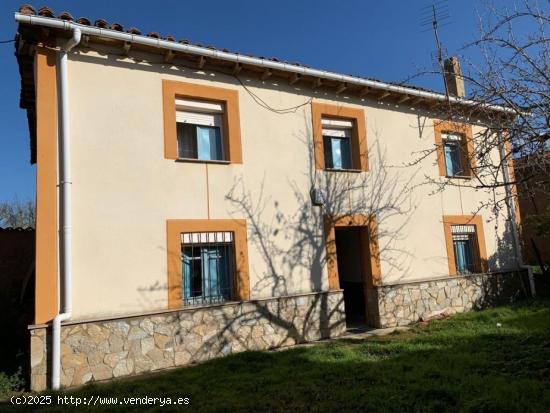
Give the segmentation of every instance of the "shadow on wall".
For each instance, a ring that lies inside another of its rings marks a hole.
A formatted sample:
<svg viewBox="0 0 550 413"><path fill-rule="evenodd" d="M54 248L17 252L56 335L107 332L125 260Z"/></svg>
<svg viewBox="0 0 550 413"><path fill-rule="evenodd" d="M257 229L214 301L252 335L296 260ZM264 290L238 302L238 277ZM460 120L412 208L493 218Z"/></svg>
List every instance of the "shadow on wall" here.
<svg viewBox="0 0 550 413"><path fill-rule="evenodd" d="M512 223L508 220L504 220L504 232L499 232L498 230L499 226L497 221L495 221L495 234L497 241L495 252L487 258L489 271L497 271L517 269L516 254L514 249L513 230Z"/></svg>
<svg viewBox="0 0 550 413"><path fill-rule="evenodd" d="M377 219L379 231L379 254L389 253L387 262L391 267L399 269L403 276L407 275L406 259L408 252L394 248L394 241L403 236L403 231L412 216L411 183L413 176L403 181L398 174L391 175L385 162L385 156L376 142L368 149L372 153L369 174L358 174L318 171L315 167L313 140L310 130L308 117L304 113L305 133L294 137L305 146L304 151L309 154L306 175L311 187L303 188L293 181L288 181L288 188L292 192L296 207L293 213L283 213L278 201L266 195L265 189L269 184L264 174L259 193L255 195L247 188L242 178L237 179L225 197L236 207L232 214L237 218L246 218L249 234L249 248L256 248L268 271L262 275L256 274L258 280L251 287L252 294L269 290L271 296L276 297L306 291L321 291L328 288L322 279L327 261L327 247L323 231L325 216L364 215ZM326 325L326 321L333 318L333 311L343 311L343 302L332 308L327 307L325 294L316 295L302 321L300 312L282 318L280 313L271 313L270 308L254 302L255 312L271 320L275 325L287 328L287 337L279 342L284 343L288 339L294 342L303 342L313 331L320 331L322 336L335 326ZM238 340L238 326L247 321L247 313L223 320L225 328L205 343L200 351L212 346L217 347L226 340L224 334L234 334ZM313 206L310 197L310 188L315 188L325 194L324 204L321 208ZM309 287L288 286L294 275L298 277L305 275L309 281ZM402 216L401 224L393 228L385 222L397 216ZM311 317L317 305L321 305L321 316ZM338 323L346 323L341 313ZM296 324L301 325L301 330L296 330ZM300 292L295 288L303 288Z"/></svg>
<svg viewBox="0 0 550 413"><path fill-rule="evenodd" d="M303 145L308 156L306 167L302 173L309 186L287 178L290 203L295 206L291 212L268 192L271 182L286 178L279 176L263 176L256 194L246 180L256 177L238 177L226 194L231 216L247 221L249 251L255 249L265 271L250 277L253 283L250 289L253 296L273 297L273 300L253 300L241 305L239 310L232 311L229 304L206 316L207 310L197 309L190 321L182 321L172 333L175 341L188 351L190 360L212 357L246 349L264 349L308 341L340 334L345 330L345 317L342 293L327 294L328 285L323 279L328 257L324 226L326 216L361 215L376 218L379 243L377 254L385 255L385 263L397 270L405 277L408 272L409 252L395 248L395 241L404 237L404 230L414 211L412 196L411 174L405 178L386 164L385 155L378 144L378 131L372 132L369 158L369 173L353 173L320 171L315 168L314 147L309 118L306 112L309 108L303 108L304 133L293 137ZM325 194L323 207L312 206L310 188L316 188ZM166 288L165 284L139 288L142 294ZM320 293L288 298L284 296L310 292ZM306 280L298 284L295 280Z"/></svg>
<svg viewBox="0 0 550 413"><path fill-rule="evenodd" d="M281 180L281 176L266 178L265 173L258 193L254 194L247 188L243 178L236 179L226 197L236 209L230 213L237 218L245 217L249 232L249 248L256 248L268 271L263 274L256 274L258 280L251 288L251 292L262 293L268 287L271 297L304 291L320 291L328 287L322 280L327 260L327 250L335 250L334 246L327 245L324 231L325 219L351 215L363 215L368 217L377 223L379 247L375 259L379 261L382 256L390 269L395 269L404 277L408 275L410 252L396 247L396 241L405 238L405 228L412 217L414 210L412 194L414 173L405 178L397 172L390 173L390 168L386 163L386 156L378 144L378 131L374 131L369 149L369 173L329 172L315 169L314 146L309 119L304 112L305 133L293 137L304 145L304 153L308 153L308 165L305 174L310 187L305 187L292 180L287 180L288 188L292 192L295 209L292 213L283 212L279 202L265 193L271 179ZM309 286L298 287L287 285L295 277L305 276L309 279ZM314 188L323 195L323 206L313 206L310 191Z"/></svg>

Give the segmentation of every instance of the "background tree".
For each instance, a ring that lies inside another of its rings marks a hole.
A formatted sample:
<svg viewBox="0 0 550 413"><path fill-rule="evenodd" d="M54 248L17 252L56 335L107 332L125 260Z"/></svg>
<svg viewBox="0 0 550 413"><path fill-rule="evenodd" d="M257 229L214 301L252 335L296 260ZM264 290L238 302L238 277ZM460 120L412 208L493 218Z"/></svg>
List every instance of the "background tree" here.
<svg viewBox="0 0 550 413"><path fill-rule="evenodd" d="M469 99L477 102L469 107L448 102L436 109L440 118L446 120L468 120L488 127L474 135L474 151L469 154L475 179L469 183L446 180L443 185L468 185L478 188L491 188L495 189L522 183L539 187L548 181L550 138L550 0L542 2L526 0L521 3L516 3L510 8L500 5L488 5L485 12L480 18L478 39L464 46L460 58ZM502 172L505 165L520 157L530 172L516 181L513 175L507 183ZM499 152L504 145L504 156L494 157L495 150ZM417 162L425 158L436 149L423 153ZM508 108L506 112L495 110L496 105ZM478 60L468 59L467 55L479 55ZM494 199L498 204L504 199ZM429 71L431 75L439 72Z"/></svg>
<svg viewBox="0 0 550 413"><path fill-rule="evenodd" d="M435 117L444 120L473 123L481 126L473 136L472 149L468 154L473 180L440 179L426 176L426 181L439 191L448 186L467 187L492 193L478 209L489 208L497 219L501 215L506 218L509 211L513 210L519 191L523 196L548 194L550 179L550 51L550 0L523 0L505 4L498 2L486 5L479 18L479 30L475 40L464 46L460 58L462 69L461 76L465 83L467 94L465 98L476 102L469 106L456 104L450 99L436 109ZM434 148L419 153L410 164L415 164L424 161L440 148ZM515 174L512 167L514 163L521 165L522 173ZM453 76L445 65L444 76L447 82ZM539 228L549 218L547 214L538 220ZM505 107L506 111L496 110L496 106ZM430 74L442 74L432 70Z"/></svg>
<svg viewBox="0 0 550 413"><path fill-rule="evenodd" d="M28 227L35 228L35 201L30 199L22 200L15 198L13 200L9 201L0 202L0 227L21 227L26 228Z"/></svg>

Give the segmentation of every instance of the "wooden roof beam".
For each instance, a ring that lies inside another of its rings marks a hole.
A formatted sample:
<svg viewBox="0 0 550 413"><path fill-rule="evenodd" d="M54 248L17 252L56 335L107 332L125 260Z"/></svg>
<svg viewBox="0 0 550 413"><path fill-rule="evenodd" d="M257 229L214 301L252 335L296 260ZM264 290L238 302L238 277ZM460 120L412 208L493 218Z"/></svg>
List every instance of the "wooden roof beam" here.
<svg viewBox="0 0 550 413"><path fill-rule="evenodd" d="M359 92L359 97L363 97L369 94L371 90L369 87L365 86Z"/></svg>
<svg viewBox="0 0 550 413"><path fill-rule="evenodd" d="M398 102L396 103L401 104L409 100L410 100L410 96L406 95L402 97L398 100Z"/></svg>
<svg viewBox="0 0 550 413"><path fill-rule="evenodd" d="M123 47L123 53L126 55L128 55L132 45L132 43L127 41L128 42L124 42Z"/></svg>
<svg viewBox="0 0 550 413"><path fill-rule="evenodd" d="M169 50L165 53L164 58L164 62L166 63L171 63L175 56L175 52L173 50Z"/></svg>
<svg viewBox="0 0 550 413"><path fill-rule="evenodd" d="M339 94L346 90L348 86L347 85L346 83L342 83L340 84L339 84L336 90L336 94Z"/></svg>
<svg viewBox="0 0 550 413"><path fill-rule="evenodd" d="M198 69L202 69L205 66L206 62L206 58L203 56L198 56L197 59L197 65Z"/></svg>
<svg viewBox="0 0 550 413"><path fill-rule="evenodd" d="M391 95L391 92L387 91L384 91L378 96L378 100L382 100Z"/></svg>
<svg viewBox="0 0 550 413"><path fill-rule="evenodd" d="M289 83L290 85L294 85L296 83L301 79L301 75L297 73L293 73L289 79Z"/></svg>
<svg viewBox="0 0 550 413"><path fill-rule="evenodd" d="M261 75L260 79L263 81L267 80L268 78L272 76L272 71L269 69L265 69Z"/></svg>
<svg viewBox="0 0 550 413"><path fill-rule="evenodd" d="M314 89L315 89L321 86L322 84L322 80L320 78L316 78L313 80L312 87Z"/></svg>
<svg viewBox="0 0 550 413"><path fill-rule="evenodd" d="M237 62L233 67L232 71L232 75L236 76L237 75L241 72L242 68L242 66L241 64Z"/></svg>
<svg viewBox="0 0 550 413"><path fill-rule="evenodd" d="M22 51L26 43L24 38L21 36L17 44L18 44L17 52L18 54L22 54Z"/></svg>
<svg viewBox="0 0 550 413"><path fill-rule="evenodd" d="M428 104L430 110L440 105L441 102L437 100L432 101L429 105Z"/></svg>

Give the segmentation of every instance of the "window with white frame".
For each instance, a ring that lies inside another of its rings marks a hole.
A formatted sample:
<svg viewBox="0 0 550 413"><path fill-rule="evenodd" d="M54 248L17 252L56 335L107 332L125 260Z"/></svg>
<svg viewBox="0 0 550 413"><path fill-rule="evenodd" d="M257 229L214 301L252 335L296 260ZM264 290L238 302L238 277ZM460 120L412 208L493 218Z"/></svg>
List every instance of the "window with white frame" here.
<svg viewBox="0 0 550 413"><path fill-rule="evenodd" d="M235 269L234 248L234 232L195 232L195 233L181 233L182 251L182 269L183 301L185 305L189 305L221 302L231 299Z"/></svg>
<svg viewBox="0 0 550 413"><path fill-rule="evenodd" d="M212 161L222 161L226 159L224 152L223 141L223 132L222 128L224 108L224 103L176 98L177 146L178 144L178 158L183 159L190 159Z"/></svg>
<svg viewBox="0 0 550 413"><path fill-rule="evenodd" d="M453 133L443 133L442 136L446 176L452 177L455 176L462 176L466 175L466 169L464 163L463 152L463 137L461 134Z"/></svg>
<svg viewBox="0 0 550 413"><path fill-rule="evenodd" d="M475 225L452 225L451 228L456 270L458 274L463 274L480 272L479 259L479 251Z"/></svg>
<svg viewBox="0 0 550 413"><path fill-rule="evenodd" d="M322 130L324 150L325 168L330 169L352 169L351 141L353 126L353 122L349 120L322 118Z"/></svg>

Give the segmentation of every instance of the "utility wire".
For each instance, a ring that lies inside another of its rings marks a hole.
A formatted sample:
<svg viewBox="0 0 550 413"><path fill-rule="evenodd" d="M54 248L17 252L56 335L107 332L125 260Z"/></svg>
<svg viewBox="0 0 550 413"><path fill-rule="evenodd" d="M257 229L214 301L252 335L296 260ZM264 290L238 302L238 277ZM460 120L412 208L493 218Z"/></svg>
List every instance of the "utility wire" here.
<svg viewBox="0 0 550 413"><path fill-rule="evenodd" d="M299 105L292 107L280 109L273 108L261 98L248 88L239 77L235 75L234 76L245 90L252 98L256 103L266 109L278 114L285 114L294 113L300 108L304 106L308 105L312 102L313 98L309 98L303 103Z"/></svg>
<svg viewBox="0 0 550 413"><path fill-rule="evenodd" d="M309 105L313 101L312 97L308 98L305 102L299 105L292 107L280 109L272 107L260 97L251 90L249 88L241 79L239 76L235 75L234 76L240 84L258 105L268 110L280 115L295 113L302 107ZM164 61L145 60L136 58L137 57L120 54L119 56L123 56L132 60L137 63L146 62L150 64L165 64ZM177 64L171 63L172 66L189 69L194 69L193 67L188 65L182 64Z"/></svg>
<svg viewBox="0 0 550 413"><path fill-rule="evenodd" d="M0 44L11 43L11 42L15 42L15 39L10 39L12 40L8 40L0 41Z"/></svg>

